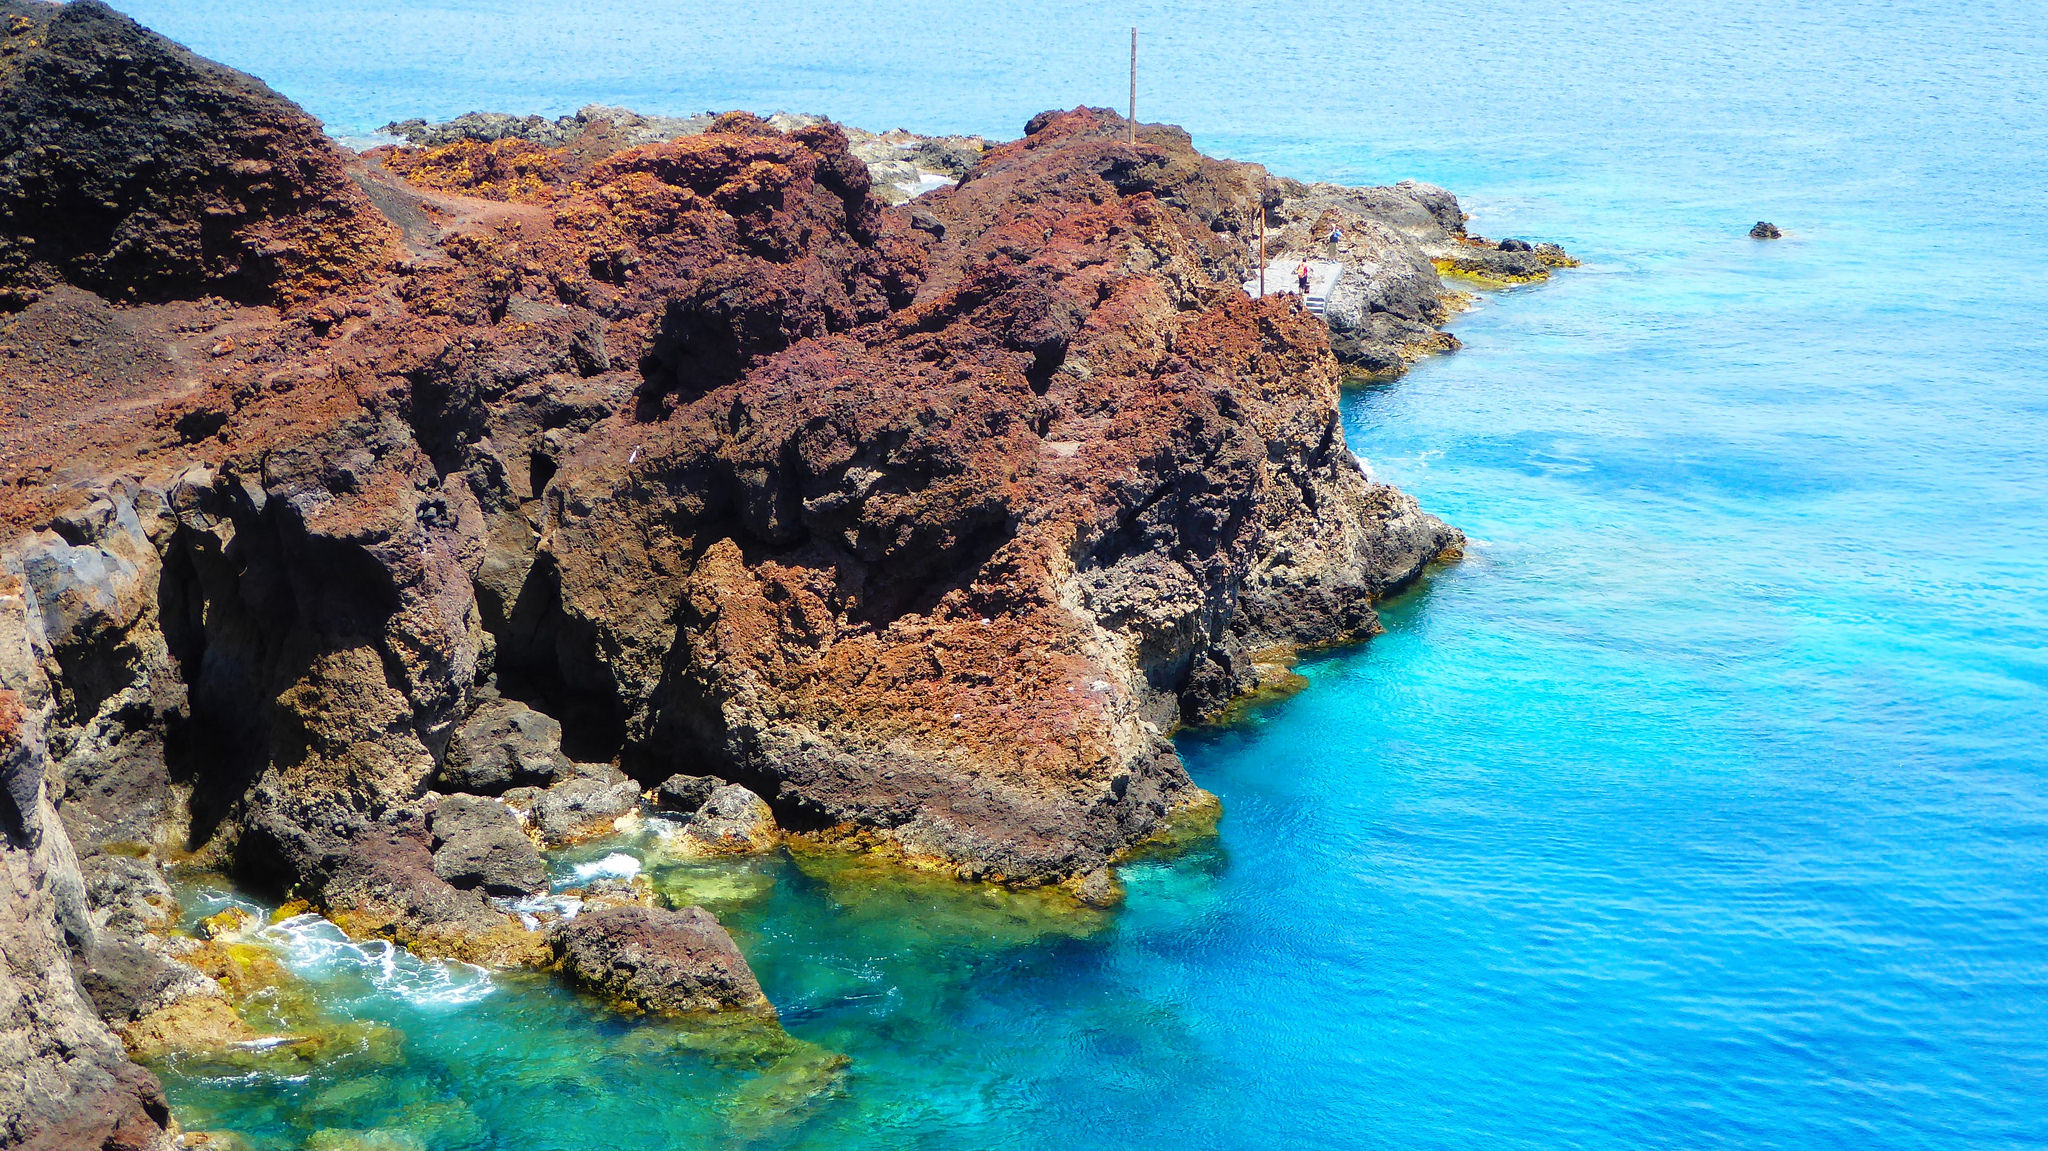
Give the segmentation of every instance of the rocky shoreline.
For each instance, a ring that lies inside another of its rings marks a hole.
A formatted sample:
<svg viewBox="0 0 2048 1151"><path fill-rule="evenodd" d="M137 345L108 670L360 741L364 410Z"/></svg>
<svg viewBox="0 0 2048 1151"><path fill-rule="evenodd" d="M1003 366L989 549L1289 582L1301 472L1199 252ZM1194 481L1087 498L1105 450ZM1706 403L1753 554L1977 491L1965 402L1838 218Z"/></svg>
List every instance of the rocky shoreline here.
<svg viewBox="0 0 2048 1151"><path fill-rule="evenodd" d="M1443 274L1522 283L1570 260L1552 247L1477 239L1443 189L1307 186L1196 153L1184 131L1086 108L1038 115L1013 142L856 133L813 117L655 119L617 110L393 125L414 142L353 155L262 83L196 57L95 2L0 4L0 551L0 759L6 1015L0 1146L160 1148L176 1130L157 1084L129 1058L181 1043L252 1041L237 990L259 980L230 923L206 939L183 930L164 869L212 869L420 954L551 969L631 1011L741 1013L773 1023L773 1010L717 920L628 884L591 885L575 917L522 909L549 886L541 850L657 818L677 851L712 854L833 846L981 882L1061 888L1088 905L1114 903L1118 860L1216 816L1168 738L1285 675L1290 652L1374 635L1374 601L1459 552L1462 536L1365 472L1344 445L1337 399L1346 372L1385 376L1455 342L1440 327L1458 301ZM1345 269L1320 318L1295 297L1245 295L1259 213L1272 250L1337 261Z"/></svg>

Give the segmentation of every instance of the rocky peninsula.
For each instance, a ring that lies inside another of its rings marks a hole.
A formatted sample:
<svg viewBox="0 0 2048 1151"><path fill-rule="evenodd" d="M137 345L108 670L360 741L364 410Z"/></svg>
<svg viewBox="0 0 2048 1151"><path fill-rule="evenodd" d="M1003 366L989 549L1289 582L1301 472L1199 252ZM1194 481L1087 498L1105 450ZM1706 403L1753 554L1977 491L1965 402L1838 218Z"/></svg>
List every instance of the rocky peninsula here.
<svg viewBox="0 0 2048 1151"><path fill-rule="evenodd" d="M251 969L228 923L206 941L179 932L165 868L212 869L424 954L552 968L631 1011L774 1013L732 941L702 909L652 907L645 891L592 889L575 921L520 910L548 881L540 851L654 812L692 852L769 851L785 836L995 884L1065 887L1077 900L1114 903L1117 861L1149 838L1215 817L1168 738L1283 674L1293 652L1374 635L1374 600L1459 552L1460 534L1365 472L1342 438L1337 397L1347 371L1384 376L1454 342L1440 327L1458 302L1443 274L1519 283L1569 260L1552 247L1478 239L1441 188L1308 186L1196 153L1186 132L1086 108L1038 115L1009 143L857 133L812 117L662 120L620 111L393 126L416 142L355 155L263 83L195 56L97 3L0 2L0 860L4 870L0 1147L158 1148L176 1131L156 1080L130 1059L183 1030L233 1042L254 1035L229 1002ZM1261 212L1271 249L1342 261L1346 272L1320 318L1293 295L1246 296Z"/></svg>

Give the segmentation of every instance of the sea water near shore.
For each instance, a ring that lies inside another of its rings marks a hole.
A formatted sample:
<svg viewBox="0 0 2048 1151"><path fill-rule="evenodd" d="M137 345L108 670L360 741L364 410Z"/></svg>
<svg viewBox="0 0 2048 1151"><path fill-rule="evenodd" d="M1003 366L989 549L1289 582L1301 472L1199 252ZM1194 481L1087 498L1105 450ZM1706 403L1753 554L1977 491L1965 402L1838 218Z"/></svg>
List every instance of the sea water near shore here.
<svg viewBox="0 0 2048 1151"><path fill-rule="evenodd" d="M781 862L667 875L731 922L793 1035L852 1059L836 1092L800 1105L807 1079L699 1059L534 977L497 977L485 994L372 971L324 938L287 938L340 1012L392 1024L405 1039L398 1063L351 1062L305 1077L165 1072L180 1117L282 1149L346 1127L430 1148L1333 1146L2021 1148L2048 1140L2048 329L2047 15L2038 5L1794 4L1321 6L924 4L221 0L123 0L146 23L267 80L348 136L395 118L487 108L555 114L598 101L669 113L730 106L824 111L865 127L1009 135L1040 107L1119 101L1127 25L1145 29L1141 115L1185 123L1207 151L1345 183L1420 177L1457 190L1483 233L1558 240L1587 261L1548 286L1488 296L1455 326L1466 350L1347 399L1350 442L1374 467L1474 537L1469 559L1389 607L1387 636L1304 667L1311 688L1232 731L1182 739L1192 772L1227 804L1219 840L1185 858L1129 868L1129 905L1109 917L1055 915L1026 897ZM1787 230L1776 244L1743 238L1757 217Z"/></svg>

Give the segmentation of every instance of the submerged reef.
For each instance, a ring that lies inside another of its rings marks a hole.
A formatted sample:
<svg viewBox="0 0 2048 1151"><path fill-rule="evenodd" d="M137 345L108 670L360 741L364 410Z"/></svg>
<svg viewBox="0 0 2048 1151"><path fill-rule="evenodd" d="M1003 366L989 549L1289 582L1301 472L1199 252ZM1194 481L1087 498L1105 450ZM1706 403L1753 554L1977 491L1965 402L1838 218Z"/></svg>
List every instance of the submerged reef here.
<svg viewBox="0 0 2048 1151"><path fill-rule="evenodd" d="M1509 283L1541 276L1563 253L1469 236L1454 197L1422 184L1363 190L1299 184L1197 153L1185 132L1085 108L1039 115L1010 143L859 135L813 117L661 121L612 110L557 122L478 118L461 131L402 125L417 143L354 155L260 82L197 58L97 3L0 6L0 626L0 741L5 1143L23 1147L166 1147L174 1129L156 1082L126 1054L261 1036L236 996L257 957L179 930L163 869L214 867L366 938L493 966L554 967L635 1010L774 1012L712 915L641 885L589 890L585 926L521 908L548 886L539 852L660 817L677 857L827 849L1064 900L1086 919L1117 898L1115 863L1216 818L1167 737L1285 679L1291 652L1374 635L1376 599L1458 552L1461 535L1367 473L1344 445L1337 400L1346 369L1384 375L1452 342L1437 329L1457 300L1438 268ZM1318 316L1298 296L1245 294L1261 212L1273 252L1336 259L1346 271Z"/></svg>

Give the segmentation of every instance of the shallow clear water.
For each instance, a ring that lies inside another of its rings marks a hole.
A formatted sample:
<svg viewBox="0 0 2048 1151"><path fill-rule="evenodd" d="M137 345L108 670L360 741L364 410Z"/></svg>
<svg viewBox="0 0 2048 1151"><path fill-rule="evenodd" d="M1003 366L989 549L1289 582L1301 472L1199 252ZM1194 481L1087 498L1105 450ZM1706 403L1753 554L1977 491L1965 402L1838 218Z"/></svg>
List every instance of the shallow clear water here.
<svg viewBox="0 0 2048 1151"><path fill-rule="evenodd" d="M1282 16L1237 5L721 4L126 0L126 11L278 86L348 136L398 117L488 108L558 113L597 100L671 113L729 106L823 111L865 126L1008 134L1042 106L1121 102L1125 26L1146 29L1141 115L1186 123L1204 148L1314 179L1432 179L1461 193L1480 231L1560 240L1588 262L1548 286L1488 297L1456 326L1466 350L1347 401L1353 447L1476 540L1469 560L1389 607L1386 637L1305 668L1313 686L1236 731L1182 741L1192 772L1227 804L1220 841L1188 858L1130 868L1128 906L1111 917L1057 916L1030 899L784 861L687 877L734 928L795 1037L852 1060L838 1072L818 1050L714 1058L655 1026L617 1021L538 979L502 978L475 1003L417 1005L396 992L336 990L334 1007L396 1025L403 1043L305 1078L168 1074L187 1123L239 1128L267 1148L319 1143L319 1127L405 1129L429 1148L636 1148L743 1143L769 1146L2036 1147L2048 1140L2048 336L2048 116L2048 15L2036 4L1687 4L1294 5ZM1787 229L1776 245L1742 237L1757 217Z"/></svg>

